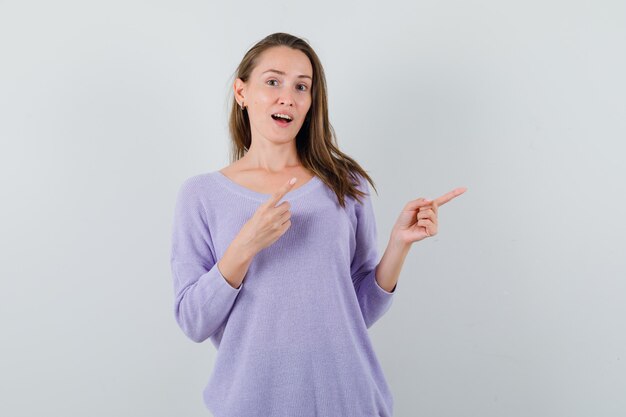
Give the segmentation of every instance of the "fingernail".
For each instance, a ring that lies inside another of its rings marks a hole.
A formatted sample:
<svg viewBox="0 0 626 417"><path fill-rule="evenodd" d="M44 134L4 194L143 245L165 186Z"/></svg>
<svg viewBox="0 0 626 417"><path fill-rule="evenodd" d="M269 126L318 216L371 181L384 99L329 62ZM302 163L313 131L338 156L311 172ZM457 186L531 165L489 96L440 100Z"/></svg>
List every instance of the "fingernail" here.
<svg viewBox="0 0 626 417"><path fill-rule="evenodd" d="M294 177L288 182L292 185L296 182L297 179L298 178Z"/></svg>

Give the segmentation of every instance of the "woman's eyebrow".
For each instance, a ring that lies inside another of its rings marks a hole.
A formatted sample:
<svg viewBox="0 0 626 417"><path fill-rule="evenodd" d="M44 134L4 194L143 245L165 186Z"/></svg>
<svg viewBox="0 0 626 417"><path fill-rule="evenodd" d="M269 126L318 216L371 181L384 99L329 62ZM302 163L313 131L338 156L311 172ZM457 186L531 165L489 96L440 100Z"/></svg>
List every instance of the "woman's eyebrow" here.
<svg viewBox="0 0 626 417"><path fill-rule="evenodd" d="M264 74L268 72L274 72L281 75L286 75L286 73L282 71L274 69L270 69L265 71L261 74ZM312 77L307 75L302 74L297 77L299 78L308 78L312 80Z"/></svg>

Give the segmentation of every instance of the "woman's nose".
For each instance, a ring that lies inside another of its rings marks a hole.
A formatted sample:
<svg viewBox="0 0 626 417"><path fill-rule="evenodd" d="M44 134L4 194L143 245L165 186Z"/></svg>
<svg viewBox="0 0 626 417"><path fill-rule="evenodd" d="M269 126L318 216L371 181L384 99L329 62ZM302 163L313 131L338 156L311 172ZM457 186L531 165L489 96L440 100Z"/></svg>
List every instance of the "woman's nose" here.
<svg viewBox="0 0 626 417"><path fill-rule="evenodd" d="M287 92L283 92L280 97L280 103L283 104L293 105L294 101L292 96L291 93Z"/></svg>

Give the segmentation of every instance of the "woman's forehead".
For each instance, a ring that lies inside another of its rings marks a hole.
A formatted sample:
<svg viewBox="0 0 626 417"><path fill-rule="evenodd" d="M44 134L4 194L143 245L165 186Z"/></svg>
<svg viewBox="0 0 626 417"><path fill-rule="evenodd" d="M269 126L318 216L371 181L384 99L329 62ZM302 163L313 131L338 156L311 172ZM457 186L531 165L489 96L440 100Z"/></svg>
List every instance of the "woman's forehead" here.
<svg viewBox="0 0 626 417"><path fill-rule="evenodd" d="M267 71L276 74L309 79L312 77L312 66L307 56L301 51L286 47L279 48L275 47L267 50L261 54L259 62L254 71L263 76Z"/></svg>

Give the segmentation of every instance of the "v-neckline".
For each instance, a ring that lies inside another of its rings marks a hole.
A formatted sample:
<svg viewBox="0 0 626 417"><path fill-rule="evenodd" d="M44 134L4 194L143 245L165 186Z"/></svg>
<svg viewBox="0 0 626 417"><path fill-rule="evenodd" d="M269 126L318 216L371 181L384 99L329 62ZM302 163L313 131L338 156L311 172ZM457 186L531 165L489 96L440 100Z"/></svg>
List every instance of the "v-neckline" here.
<svg viewBox="0 0 626 417"><path fill-rule="evenodd" d="M254 199L263 201L269 199L272 194L268 194L257 192L237 183L218 170L213 172L213 178L219 183L234 191ZM287 192L283 198L287 198L291 199L304 194L313 187L318 184L323 183L319 177L314 175L312 178L302 185L295 189Z"/></svg>

